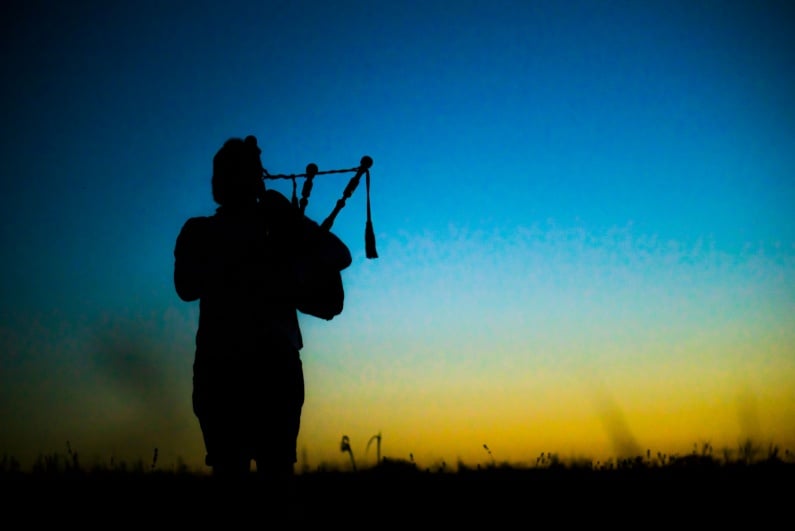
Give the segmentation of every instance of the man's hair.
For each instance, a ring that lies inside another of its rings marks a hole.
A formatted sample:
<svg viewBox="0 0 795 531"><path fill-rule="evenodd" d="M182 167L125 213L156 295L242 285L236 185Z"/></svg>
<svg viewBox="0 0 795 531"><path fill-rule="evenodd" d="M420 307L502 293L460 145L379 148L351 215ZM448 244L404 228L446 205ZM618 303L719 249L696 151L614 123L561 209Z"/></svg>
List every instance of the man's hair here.
<svg viewBox="0 0 795 531"><path fill-rule="evenodd" d="M258 147L256 137L249 136L244 139L238 138L231 138L225 142L215 155L213 159L213 172L211 181L213 200L220 205L240 204L256 198L260 186L263 172L260 156L262 150Z"/></svg>

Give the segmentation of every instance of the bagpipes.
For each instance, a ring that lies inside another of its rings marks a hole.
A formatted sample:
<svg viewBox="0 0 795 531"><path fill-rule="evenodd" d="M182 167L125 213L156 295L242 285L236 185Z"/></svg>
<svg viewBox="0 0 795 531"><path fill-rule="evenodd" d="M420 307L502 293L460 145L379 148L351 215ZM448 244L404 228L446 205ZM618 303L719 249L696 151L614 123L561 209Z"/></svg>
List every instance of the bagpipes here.
<svg viewBox="0 0 795 531"><path fill-rule="evenodd" d="M352 196L358 186L362 176L365 176L366 190L366 211L365 246L366 258L371 259L379 257L376 250L375 237L372 222L370 199L370 169L373 163L372 158L366 155L361 158L359 166L347 169L328 170L320 171L317 165L313 163L308 164L304 174L271 174L263 167L263 179L292 179L292 204L303 216L313 187L313 181L316 176L325 174L354 173L344 190L342 196L337 201L333 210L319 226L329 232L341 209L346 205L346 201ZM304 178L300 201L297 195L297 186L296 179Z"/></svg>
<svg viewBox="0 0 795 531"><path fill-rule="evenodd" d="M354 173L331 212L319 226L320 231L332 240L339 240L330 230L337 216L358 186L363 175L365 177L367 196L367 215L365 231L365 242L366 258L371 259L378 257L376 249L370 204L370 169L374 161L368 156L363 156L358 167L346 169L320 171L314 162L307 165L305 173L299 174L271 174L263 168L263 179L292 179L292 204L303 218L313 186L313 179L319 175L354 172ZM341 269L324 265L322 259L309 259L299 265L296 308L303 313L324 319L330 320L342 312L344 303L344 290L341 273ZM304 178L300 201L297 195L297 179ZM350 263L350 256L345 245L340 241L348 259L343 269Z"/></svg>

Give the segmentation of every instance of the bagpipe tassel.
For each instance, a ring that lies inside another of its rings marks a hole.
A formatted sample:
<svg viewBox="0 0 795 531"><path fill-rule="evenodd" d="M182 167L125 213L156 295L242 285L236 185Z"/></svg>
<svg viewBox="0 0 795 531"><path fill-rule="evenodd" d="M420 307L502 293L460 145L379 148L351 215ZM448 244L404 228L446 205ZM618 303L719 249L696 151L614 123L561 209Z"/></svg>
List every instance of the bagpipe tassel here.
<svg viewBox="0 0 795 531"><path fill-rule="evenodd" d="M366 258L370 259L377 258L378 256L376 248L375 236L371 218L370 199L370 173L368 168L366 175L367 218L365 232L365 244Z"/></svg>
<svg viewBox="0 0 795 531"><path fill-rule="evenodd" d="M367 224L366 222L365 240L366 257L369 259L377 258L378 256L376 249L375 237L373 229L372 222L368 219Z"/></svg>

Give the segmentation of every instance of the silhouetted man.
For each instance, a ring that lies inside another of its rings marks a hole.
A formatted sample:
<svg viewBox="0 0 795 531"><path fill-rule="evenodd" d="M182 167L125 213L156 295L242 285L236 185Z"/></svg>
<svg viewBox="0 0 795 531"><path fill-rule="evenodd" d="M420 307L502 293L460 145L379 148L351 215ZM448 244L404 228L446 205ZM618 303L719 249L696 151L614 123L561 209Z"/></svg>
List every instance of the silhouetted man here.
<svg viewBox="0 0 795 531"><path fill-rule="evenodd" d="M175 248L174 284L182 301L199 301L199 317L193 373L193 408L200 424L206 450L206 463L217 477L240 477L248 475L254 460L259 477L280 480L292 477L304 395L303 367L299 352L303 346L297 313L302 271L308 270L307 260L320 261L340 271L352 263L349 250L338 238L301 214L282 193L265 189L259 148L253 136L227 140L213 158L212 195L219 206L213 216L189 218L179 233Z"/></svg>

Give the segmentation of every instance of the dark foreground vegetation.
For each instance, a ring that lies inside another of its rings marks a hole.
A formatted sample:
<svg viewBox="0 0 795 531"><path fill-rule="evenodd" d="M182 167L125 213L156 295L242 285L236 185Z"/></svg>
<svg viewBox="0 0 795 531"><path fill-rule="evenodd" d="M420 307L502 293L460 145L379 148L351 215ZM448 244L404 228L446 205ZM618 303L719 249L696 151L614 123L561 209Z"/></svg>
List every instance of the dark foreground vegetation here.
<svg viewBox="0 0 795 531"><path fill-rule="evenodd" d="M224 524L224 529L260 527L284 528L285 522L314 527L371 528L378 525L469 527L480 523L494 529L521 527L555 518L555 527L604 524L620 528L656 527L665 520L669 525L774 524L782 517L790 519L795 503L795 455L771 446L766 452L748 442L733 453L725 452L718 458L707 445L684 456L646 455L600 462L562 460L553 454L542 454L531 467L492 463L470 466L460 462L454 471L444 466L422 469L411 461L383 458L376 465L357 469L351 453L351 466L343 469L325 467L298 472L290 491L276 490L254 478L234 484L220 482L202 471L192 471L181 464L164 470L157 462L157 450L151 463L115 463L86 467L69 447L67 453L41 456L29 470L23 470L13 457L0 457L0 483L5 514L29 523L76 524L86 528L153 524L204 525L211 521Z"/></svg>
<svg viewBox="0 0 795 531"><path fill-rule="evenodd" d="M795 506L795 456L788 451L781 453L776 450L763 455L739 452L732 458L703 451L681 456L647 455L599 463L583 461L564 462L553 455L542 455L532 467L495 463L471 466L460 463L455 470L421 468L409 461L384 458L376 465L366 468L304 470L296 475L289 492L277 491L255 479L233 484L220 482L206 474L178 466L164 471L155 462L83 468L75 454L42 456L30 471L22 471L14 459L5 457L0 464L0 476L7 508L20 509L42 521L52 518L59 522L98 523L110 515L120 523L151 519L191 524L221 518L232 524L254 518L270 518L297 523L362 527L367 521L375 525L507 523L522 519L544 519L553 513L559 524L604 521L620 527L635 527L632 514L657 519L737 523L737 519L752 518L757 526L767 519L790 514Z"/></svg>

